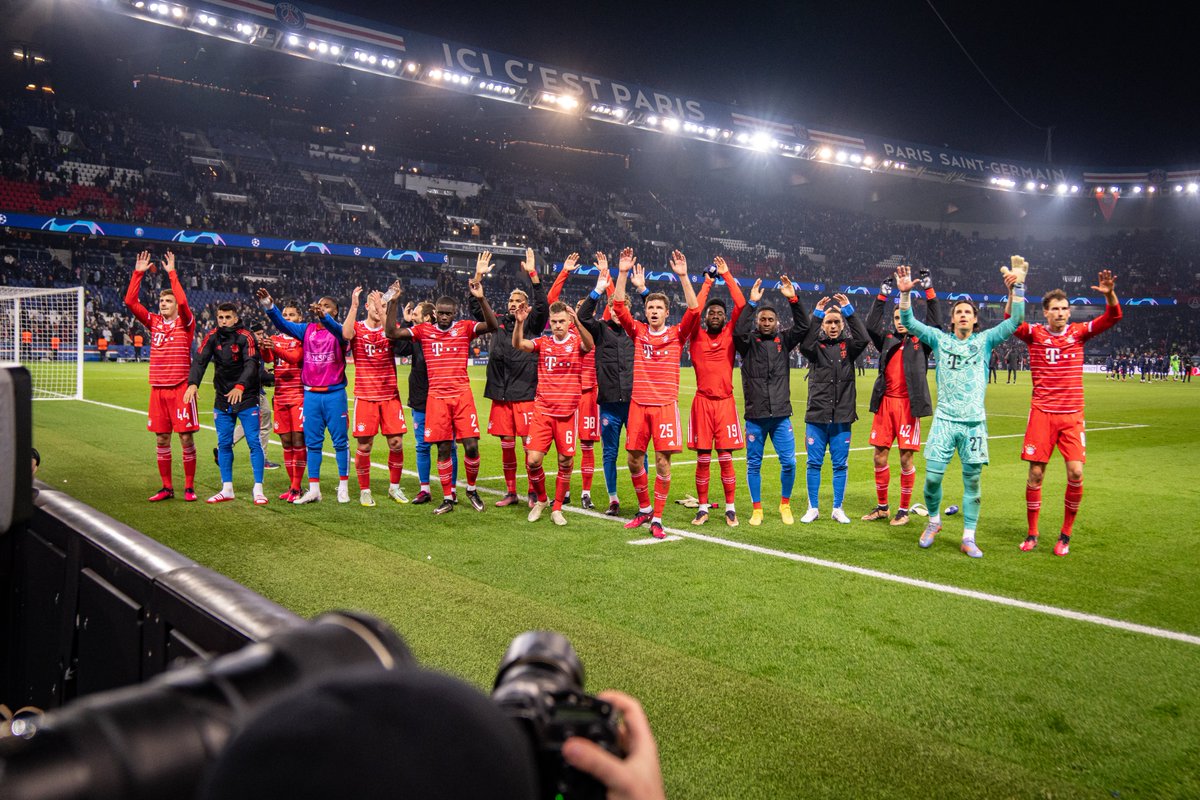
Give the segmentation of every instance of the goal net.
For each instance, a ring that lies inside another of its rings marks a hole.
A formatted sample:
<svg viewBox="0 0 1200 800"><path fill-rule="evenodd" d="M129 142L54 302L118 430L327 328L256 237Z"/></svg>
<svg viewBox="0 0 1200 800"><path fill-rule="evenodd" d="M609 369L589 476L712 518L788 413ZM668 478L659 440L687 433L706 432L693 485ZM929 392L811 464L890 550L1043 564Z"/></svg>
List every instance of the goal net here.
<svg viewBox="0 0 1200 800"><path fill-rule="evenodd" d="M0 286L0 363L19 363L31 373L34 399L82 399L83 379L83 288L59 289L43 289Z"/></svg>

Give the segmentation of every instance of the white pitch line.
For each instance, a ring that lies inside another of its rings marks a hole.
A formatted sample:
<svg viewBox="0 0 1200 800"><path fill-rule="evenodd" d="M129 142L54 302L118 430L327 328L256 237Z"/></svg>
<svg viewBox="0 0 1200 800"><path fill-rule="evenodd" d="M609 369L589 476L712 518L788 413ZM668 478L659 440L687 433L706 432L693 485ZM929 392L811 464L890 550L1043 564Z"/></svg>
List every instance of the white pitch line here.
<svg viewBox="0 0 1200 800"><path fill-rule="evenodd" d="M1130 622L955 586L928 581L795 553L683 530L664 527L664 532L671 534L663 540L651 540L646 543L688 539L839 571L949 595L957 596L1134 633L1200 646L1200 636ZM624 520L607 516L599 512L567 506L562 510L575 514L585 515L603 521L623 524ZM84 398L83 402L143 416L147 412ZM501 497L505 492L484 487L476 487L482 493ZM388 465L372 462L372 466L385 471ZM1127 425L1115 429L1148 427L1144 425ZM325 458L335 458L334 453L322 452ZM200 426L214 431L210 426Z"/></svg>
<svg viewBox="0 0 1200 800"><path fill-rule="evenodd" d="M676 535L671 535L660 539L653 538L643 539L637 539L628 541L627 544L634 545L650 545L664 542L677 541L682 540L683 537Z"/></svg>

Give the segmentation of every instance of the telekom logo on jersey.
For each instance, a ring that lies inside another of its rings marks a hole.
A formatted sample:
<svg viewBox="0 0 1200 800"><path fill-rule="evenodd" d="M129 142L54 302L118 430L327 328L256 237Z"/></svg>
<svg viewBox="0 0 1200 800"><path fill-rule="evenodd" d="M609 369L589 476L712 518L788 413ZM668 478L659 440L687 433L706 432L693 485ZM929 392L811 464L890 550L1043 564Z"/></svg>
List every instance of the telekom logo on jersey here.
<svg viewBox="0 0 1200 800"><path fill-rule="evenodd" d="M1056 364L1062 353L1062 349L1055 347L1045 347L1045 355L1046 359L1049 364Z"/></svg>
<svg viewBox="0 0 1200 800"><path fill-rule="evenodd" d="M431 344L431 350L434 356L440 356L444 353L452 353L456 352L457 348L442 342L434 341Z"/></svg>

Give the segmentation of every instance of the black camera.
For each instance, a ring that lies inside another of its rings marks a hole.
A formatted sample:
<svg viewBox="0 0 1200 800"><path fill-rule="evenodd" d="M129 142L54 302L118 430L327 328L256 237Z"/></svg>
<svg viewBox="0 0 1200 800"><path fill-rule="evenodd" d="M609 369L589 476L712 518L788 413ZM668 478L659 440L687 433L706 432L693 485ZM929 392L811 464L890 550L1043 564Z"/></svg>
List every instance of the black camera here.
<svg viewBox="0 0 1200 800"><path fill-rule="evenodd" d="M621 715L611 704L583 691L583 665L569 641L560 634L548 631L530 631L517 636L508 648L499 666L491 697L507 715L519 723L529 737L535 753L542 798L574 798L603 800L607 789L596 779L567 765L562 758L562 744L573 736L587 738L620 758L626 756L619 742Z"/></svg>

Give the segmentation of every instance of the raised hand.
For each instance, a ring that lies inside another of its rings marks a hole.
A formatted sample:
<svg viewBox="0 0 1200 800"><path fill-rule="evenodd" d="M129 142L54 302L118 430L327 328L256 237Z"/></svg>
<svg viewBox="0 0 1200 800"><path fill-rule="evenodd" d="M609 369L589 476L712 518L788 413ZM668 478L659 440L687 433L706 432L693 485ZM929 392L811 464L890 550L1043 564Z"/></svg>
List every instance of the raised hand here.
<svg viewBox="0 0 1200 800"><path fill-rule="evenodd" d="M634 254L632 248L626 247L620 252L618 262L618 270L621 272L627 272L631 270L635 263Z"/></svg>
<svg viewBox="0 0 1200 800"><path fill-rule="evenodd" d="M780 277L780 282L779 289L782 295L789 301L797 296L795 288L788 276L785 275Z"/></svg>
<svg viewBox="0 0 1200 800"><path fill-rule="evenodd" d="M605 294L611 277L606 262L600 269L594 291L599 295Z"/></svg>
<svg viewBox="0 0 1200 800"><path fill-rule="evenodd" d="M375 304L380 307L384 305L384 297L383 293L377 290L373 290L368 295L367 301L368 305Z"/></svg>
<svg viewBox="0 0 1200 800"><path fill-rule="evenodd" d="M844 293L839 293L834 296L834 299L840 309L846 306L851 304L849 299Z"/></svg>
<svg viewBox="0 0 1200 800"><path fill-rule="evenodd" d="M931 271L927 268L921 268L918 275L917 283L922 289L927 290L932 287Z"/></svg>
<svg viewBox="0 0 1200 800"><path fill-rule="evenodd" d="M164 270L168 273L171 273L175 271L175 257L173 253L168 250L165 255L163 266Z"/></svg>
<svg viewBox="0 0 1200 800"><path fill-rule="evenodd" d="M310 313L319 319L323 318L324 312L322 308L318 303L314 302L310 304L309 309Z"/></svg>
<svg viewBox="0 0 1200 800"><path fill-rule="evenodd" d="M630 281L639 292L646 288L646 282L644 269L640 263L634 262L630 277Z"/></svg>
<svg viewBox="0 0 1200 800"><path fill-rule="evenodd" d="M1003 278L1006 288L1011 291L1016 284L1021 282L1020 279L1015 271L1011 271L1005 274Z"/></svg>
<svg viewBox="0 0 1200 800"><path fill-rule="evenodd" d="M762 279L757 279L750 290L749 302L757 304L761 299L764 293L762 286Z"/></svg>
<svg viewBox="0 0 1200 800"><path fill-rule="evenodd" d="M483 276L490 274L493 268L493 264L491 263L492 255L491 251L484 251L478 255L477 259L475 275L475 280L479 279ZM530 248L526 253L532 262L532 251Z"/></svg>
<svg viewBox="0 0 1200 800"><path fill-rule="evenodd" d="M1017 275L1016 283L1024 283L1029 269L1029 264L1024 258L1018 255L1014 255L1010 257L1011 267L1002 265L1001 270L1002 274L1006 276L1010 274ZM1006 279L1006 285L1012 286Z"/></svg>
<svg viewBox="0 0 1200 800"><path fill-rule="evenodd" d="M565 259L563 265L563 270L569 272L574 271L578 266L580 257L579 253L570 253Z"/></svg>
<svg viewBox="0 0 1200 800"><path fill-rule="evenodd" d="M1115 289L1115 282L1116 278L1108 269L1100 271L1098 278L1098 284L1091 287L1094 291L1100 292L1105 295L1110 295L1114 293Z"/></svg>
<svg viewBox="0 0 1200 800"><path fill-rule="evenodd" d="M389 303L392 299L403 295L403 290L399 279L395 279L389 286L386 292L382 297L382 299L385 304Z"/></svg>
<svg viewBox="0 0 1200 800"><path fill-rule="evenodd" d="M680 251L676 250L671 253L669 260L670 267L673 273L682 278L687 275L687 261L685 256Z"/></svg>
<svg viewBox="0 0 1200 800"><path fill-rule="evenodd" d="M831 302L831 298L826 296L821 298L818 302L816 306L816 310L823 313Z"/></svg>
<svg viewBox="0 0 1200 800"><path fill-rule="evenodd" d="M410 301L404 306L402 314L403 314L403 321L410 323L414 322L415 315L414 312L414 304Z"/></svg>
<svg viewBox="0 0 1200 800"><path fill-rule="evenodd" d="M273 304L273 299L269 292L266 288L258 288L255 294L261 306L265 309L269 309Z"/></svg>
<svg viewBox="0 0 1200 800"><path fill-rule="evenodd" d="M531 310L529 306L523 304L516 307L514 314L518 322L524 323L527 319Z"/></svg>
<svg viewBox="0 0 1200 800"><path fill-rule="evenodd" d="M604 252L595 252L594 257L595 263L598 268L604 271L607 271L609 267L607 256Z"/></svg>
<svg viewBox="0 0 1200 800"><path fill-rule="evenodd" d="M713 259L713 262L717 268L718 275L725 276L729 273L729 268L723 257L718 256Z"/></svg>
<svg viewBox="0 0 1200 800"><path fill-rule="evenodd" d="M481 279L477 277L470 280L468 283L470 294L475 297L481 299L484 297L484 293Z"/></svg>
<svg viewBox="0 0 1200 800"><path fill-rule="evenodd" d="M895 280L897 289L901 292L910 292L916 283L912 278L911 273L911 268L906 265L900 265L895 274Z"/></svg>
<svg viewBox="0 0 1200 800"><path fill-rule="evenodd" d="M151 254L147 251L143 251L136 256L135 265L135 271L141 273L148 271L152 265Z"/></svg>
<svg viewBox="0 0 1200 800"><path fill-rule="evenodd" d="M522 269L531 277L536 274L537 270L535 251L531 248L527 248L525 258L521 263ZM477 267L477 276L480 274Z"/></svg>
<svg viewBox="0 0 1200 800"><path fill-rule="evenodd" d="M356 286L352 292L351 300L351 304L357 306L359 303L362 290L363 286Z"/></svg>

